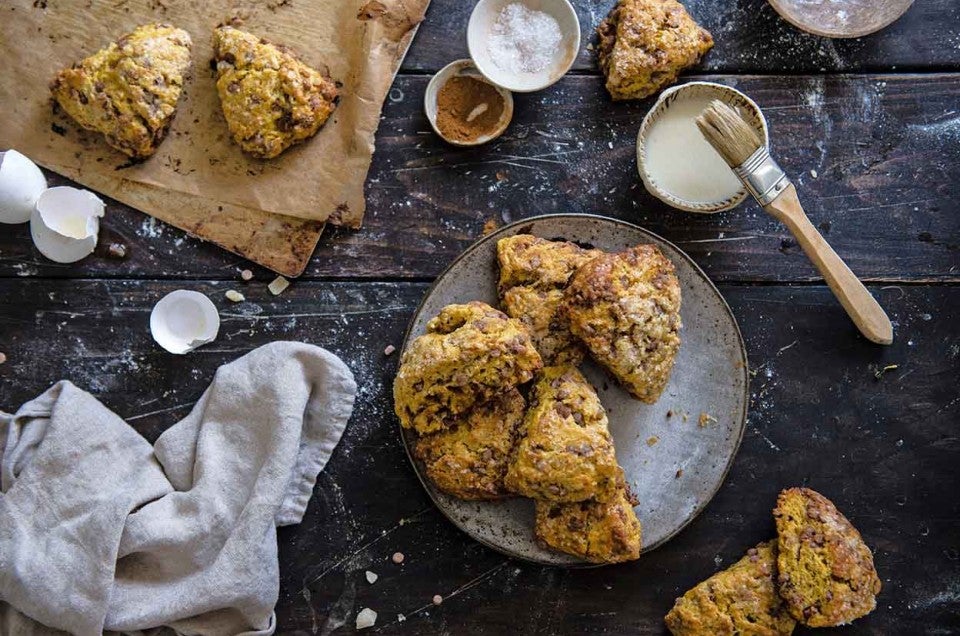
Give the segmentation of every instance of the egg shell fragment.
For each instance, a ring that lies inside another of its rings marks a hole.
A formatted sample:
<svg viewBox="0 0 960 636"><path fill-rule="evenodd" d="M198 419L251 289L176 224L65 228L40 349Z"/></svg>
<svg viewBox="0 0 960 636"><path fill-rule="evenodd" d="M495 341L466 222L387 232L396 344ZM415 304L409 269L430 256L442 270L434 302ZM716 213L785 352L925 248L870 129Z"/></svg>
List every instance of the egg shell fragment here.
<svg viewBox="0 0 960 636"><path fill-rule="evenodd" d="M59 186L44 190L38 199L30 219L31 235L38 250L47 258L58 263L70 263L78 261L93 252L97 244L99 228L99 220L104 214L105 207L103 201L89 191L65 186Z"/></svg>
<svg viewBox="0 0 960 636"><path fill-rule="evenodd" d="M219 314L212 301L202 293L188 290L176 290L163 297L153 308L150 318L150 331L155 341L168 352L179 355L187 353L200 346L216 339L220 324Z"/></svg>
<svg viewBox="0 0 960 636"><path fill-rule="evenodd" d="M41 170L27 157L15 150L11 149L0 153L0 223L13 224L25 223L29 221L38 199L47 187L47 182Z"/></svg>

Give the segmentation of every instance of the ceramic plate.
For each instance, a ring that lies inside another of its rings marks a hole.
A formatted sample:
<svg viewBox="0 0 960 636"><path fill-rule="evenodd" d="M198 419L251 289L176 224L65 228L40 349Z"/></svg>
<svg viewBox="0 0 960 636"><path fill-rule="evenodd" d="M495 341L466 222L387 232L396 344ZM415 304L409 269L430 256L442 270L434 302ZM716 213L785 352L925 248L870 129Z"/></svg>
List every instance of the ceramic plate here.
<svg viewBox="0 0 960 636"><path fill-rule="evenodd" d="M497 307L496 242L503 237L526 232L547 239L564 239L612 252L643 243L655 243L675 265L682 290L682 343L668 386L657 403L650 406L633 399L596 365L588 360L582 369L596 389L607 412L618 458L629 484L641 503L635 508L643 528L643 552L654 549L678 533L704 508L719 488L737 452L745 426L748 400L748 373L746 355L739 328L726 302L700 268L684 252L658 236L628 223L597 216L575 214L542 216L513 223L479 240L455 260L431 287L415 314L405 337L404 348L425 330L426 323L448 304L480 300ZM494 502L466 502L437 491L425 476L421 465L410 456L416 471L435 504L453 523L476 540L507 555L545 565L584 566L584 561L540 546L533 537L534 502L520 498ZM413 431L401 429L408 456L417 437Z"/></svg>

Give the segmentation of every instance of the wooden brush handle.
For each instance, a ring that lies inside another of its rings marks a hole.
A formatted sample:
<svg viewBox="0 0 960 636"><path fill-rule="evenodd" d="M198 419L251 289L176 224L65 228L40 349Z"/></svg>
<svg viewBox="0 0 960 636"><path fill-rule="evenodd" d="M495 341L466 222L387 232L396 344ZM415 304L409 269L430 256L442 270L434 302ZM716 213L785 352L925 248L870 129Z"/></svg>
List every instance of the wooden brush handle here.
<svg viewBox="0 0 960 636"><path fill-rule="evenodd" d="M799 201L795 187L791 184L771 203L765 207L766 211L786 225L823 277L861 333L872 342L888 345L894 340L892 324L883 309L862 283L830 246L808 219Z"/></svg>

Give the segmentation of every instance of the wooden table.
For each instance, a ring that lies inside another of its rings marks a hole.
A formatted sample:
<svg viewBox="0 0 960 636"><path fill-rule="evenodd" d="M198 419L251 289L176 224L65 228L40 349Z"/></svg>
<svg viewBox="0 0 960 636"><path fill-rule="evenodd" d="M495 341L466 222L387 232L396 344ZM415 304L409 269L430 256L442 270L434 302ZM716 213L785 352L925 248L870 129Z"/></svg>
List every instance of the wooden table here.
<svg viewBox="0 0 960 636"><path fill-rule="evenodd" d="M698 216L671 210L645 193L635 173L634 136L651 101L613 105L605 95L589 50L559 84L538 94L518 95L515 121L502 140L478 150L454 150L433 136L421 110L422 94L431 72L466 54L464 33L471 2L435 0L387 101L368 187L369 210L363 231L332 230L325 236L306 274L278 298L267 293L271 273L257 269L255 282L240 282L244 261L111 201L95 256L73 266L50 264L32 248L27 226L5 226L0 233L0 349L9 359L0 368L0 405L9 411L63 377L91 391L152 440L186 413L220 365L272 339L298 339L328 347L347 360L362 387L353 420L319 483L303 524L280 530L282 583L277 610L279 633L347 633L363 606L379 612L375 633L450 634L663 633L662 618L677 595L774 533L770 510L781 487L807 484L832 498L873 546L884 587L875 613L837 634L944 634L960 631L960 248L960 5L954 0L923 0L887 31L855 41L831 41L801 34L779 19L763 0L690 0L691 11L713 32L718 44L695 77L725 82L746 91L765 109L776 155L795 179L810 217L884 305L897 329L893 347L874 346L861 339L787 232L752 203L726 214ZM482 234L483 226L550 212L588 212L621 218L651 229L684 248L718 284L740 322L749 353L752 381L748 427L735 465L717 496L684 533L634 564L580 571L541 568L510 560L461 534L433 507L414 475L401 446L389 395L398 357L383 354L387 344L399 345L406 323L430 282L454 256ZM220 339L184 357L166 354L151 341L147 314L160 296L179 287L208 293L223 313ZM577 0L584 33L591 33L612 0ZM109 259L105 249L112 241L128 245L126 260ZM234 306L222 296L227 289L241 289L249 302ZM365 569L380 574L375 586L365 582ZM401 566L389 561L396 550L407 555Z"/></svg>

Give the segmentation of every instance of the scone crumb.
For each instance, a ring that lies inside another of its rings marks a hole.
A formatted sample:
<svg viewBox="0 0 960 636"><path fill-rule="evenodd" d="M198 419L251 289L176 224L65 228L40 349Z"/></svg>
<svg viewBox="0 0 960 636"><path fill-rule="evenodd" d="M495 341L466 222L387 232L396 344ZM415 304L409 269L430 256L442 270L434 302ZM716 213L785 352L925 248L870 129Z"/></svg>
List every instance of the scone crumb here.
<svg viewBox="0 0 960 636"><path fill-rule="evenodd" d="M241 271L240 275L242 280L247 281L248 281L252 280L253 276L253 272L249 269L245 269Z"/></svg>
<svg viewBox="0 0 960 636"><path fill-rule="evenodd" d="M394 353L396 349L394 345L390 344L391 345L386 346L384 350L384 354L385 356L389 356L393 354Z"/></svg>
<svg viewBox="0 0 960 636"><path fill-rule="evenodd" d="M365 578L369 584L374 584L379 578L377 574L371 571L367 570L365 573Z"/></svg>
<svg viewBox="0 0 960 636"><path fill-rule="evenodd" d="M225 292L225 297L232 302L238 303L242 302L246 299L243 294L235 290L229 290Z"/></svg>
<svg viewBox="0 0 960 636"><path fill-rule="evenodd" d="M658 436L650 436L646 441L647 447L651 447L658 443L660 439Z"/></svg>
<svg viewBox="0 0 960 636"><path fill-rule="evenodd" d="M698 418L698 426L702 428L706 427L712 423L716 423L717 419L705 412L701 412Z"/></svg>
<svg viewBox="0 0 960 636"><path fill-rule="evenodd" d="M442 596L438 594L433 596L432 601L434 605L439 605L443 602L443 598Z"/></svg>
<svg viewBox="0 0 960 636"><path fill-rule="evenodd" d="M392 559L393 563L397 564L401 564L404 560L405 556L402 552L397 552L392 555L391 559Z"/></svg>
<svg viewBox="0 0 960 636"><path fill-rule="evenodd" d="M678 479L682 477L683 473L684 472L682 468L676 471L675 478Z"/></svg>
<svg viewBox="0 0 960 636"><path fill-rule="evenodd" d="M377 617L377 613L373 610L369 608L363 608L358 614L356 618L356 629L358 630L371 627L375 625Z"/></svg>
<svg viewBox="0 0 960 636"><path fill-rule="evenodd" d="M7 358L7 357L4 353L0 352L0 364L4 364L6 362Z"/></svg>

